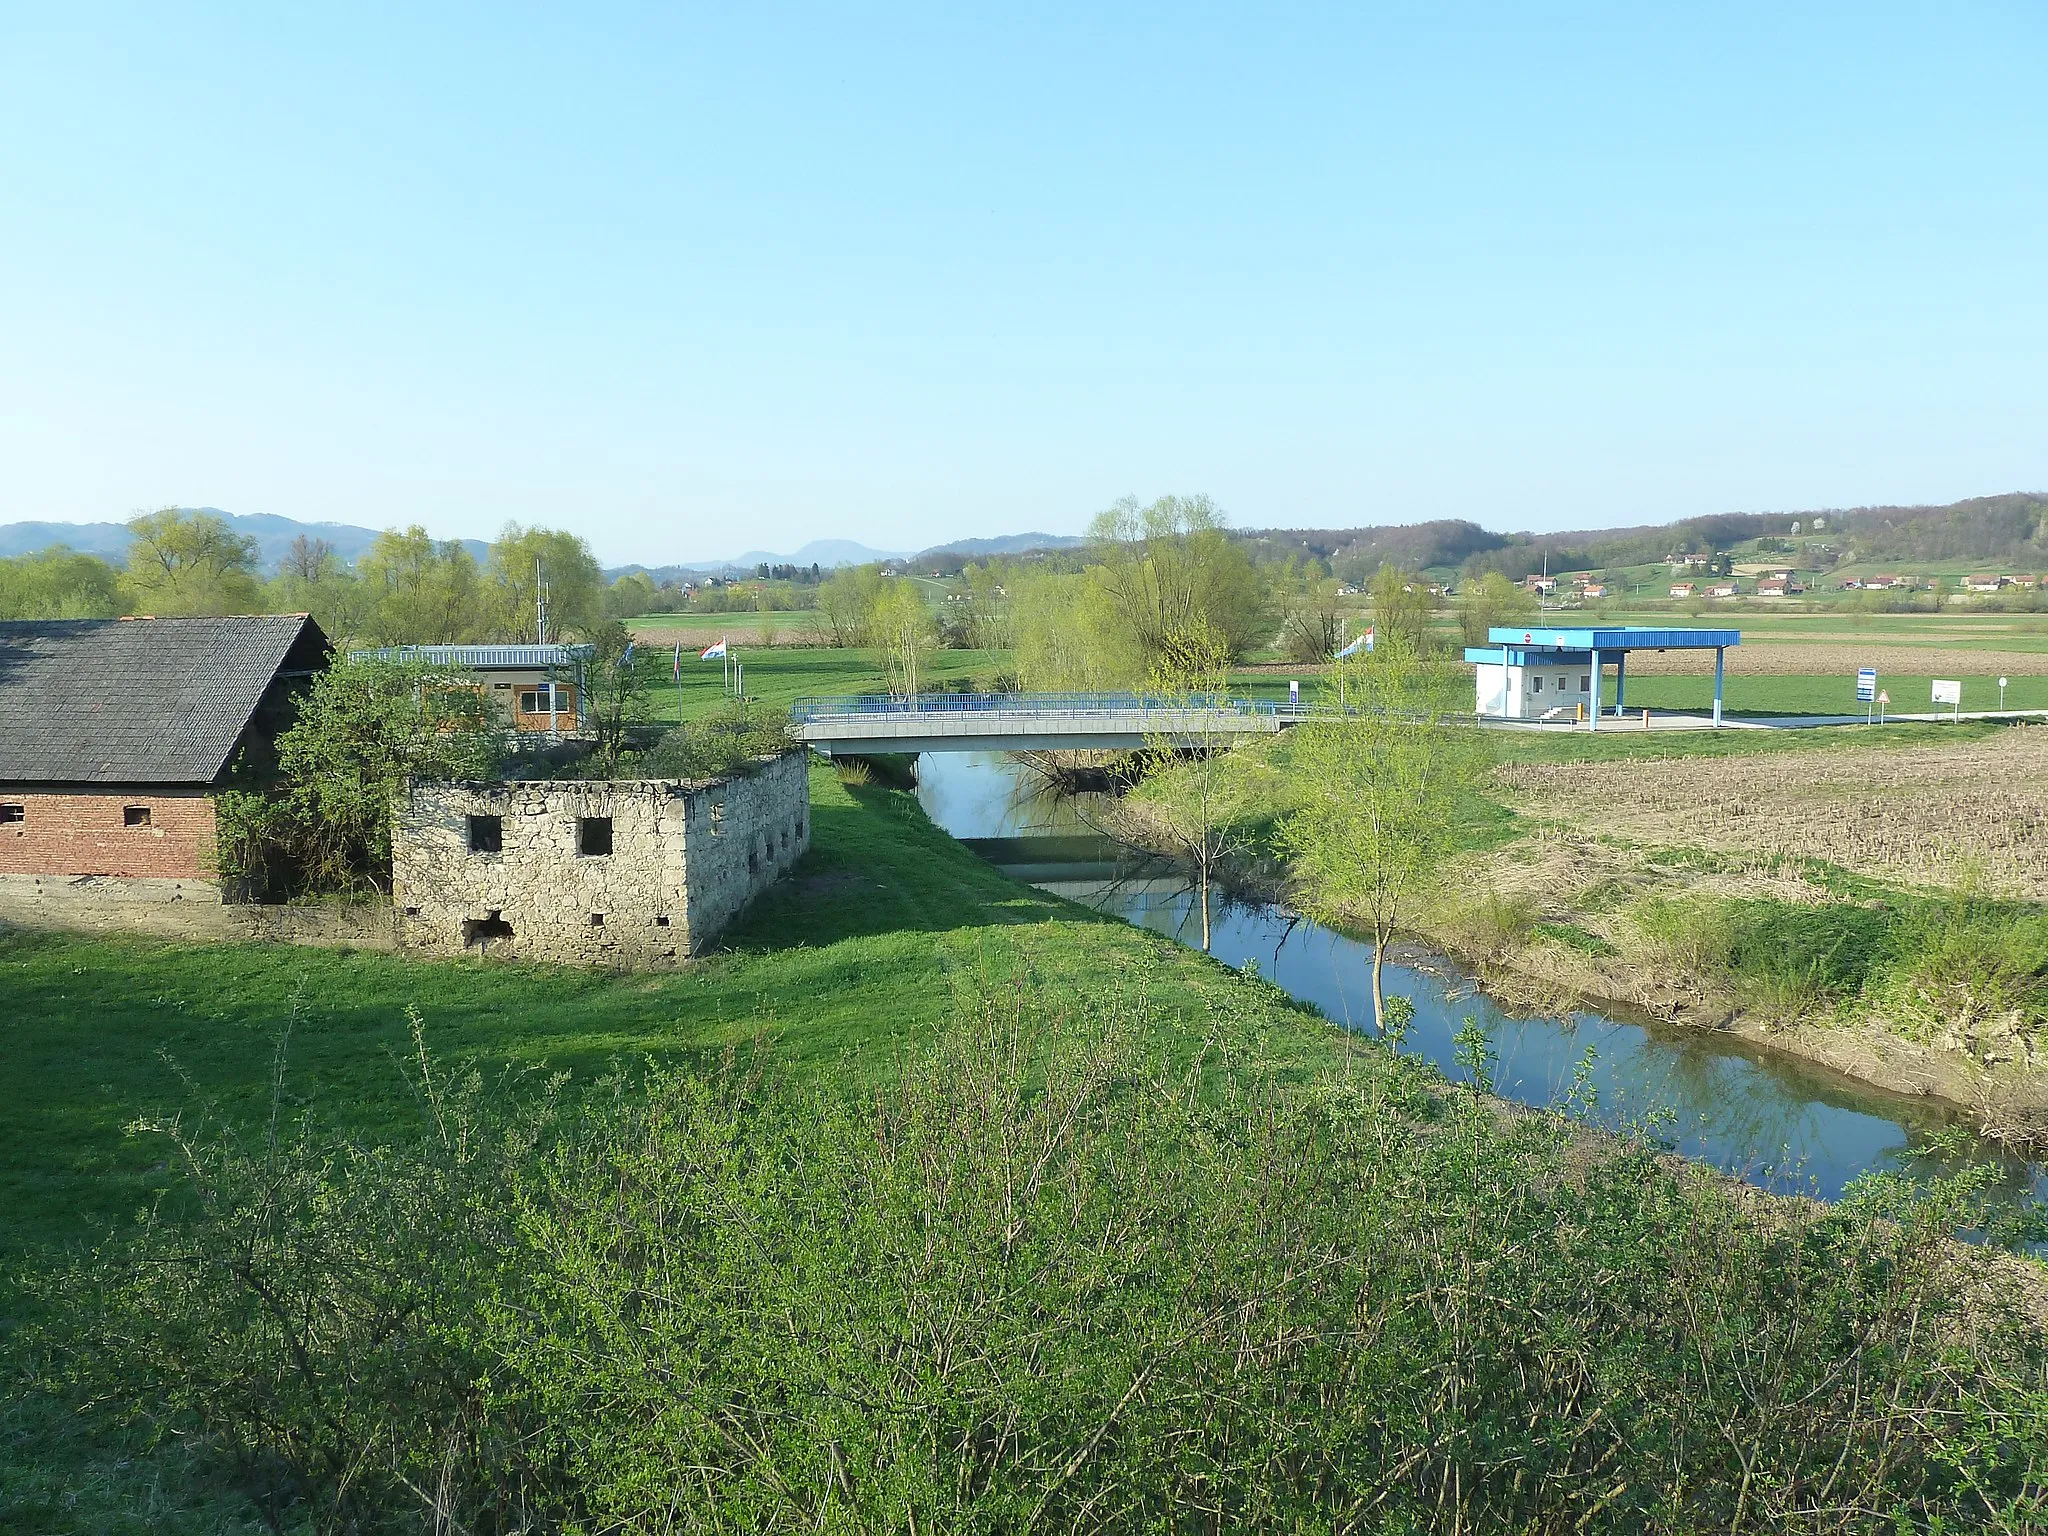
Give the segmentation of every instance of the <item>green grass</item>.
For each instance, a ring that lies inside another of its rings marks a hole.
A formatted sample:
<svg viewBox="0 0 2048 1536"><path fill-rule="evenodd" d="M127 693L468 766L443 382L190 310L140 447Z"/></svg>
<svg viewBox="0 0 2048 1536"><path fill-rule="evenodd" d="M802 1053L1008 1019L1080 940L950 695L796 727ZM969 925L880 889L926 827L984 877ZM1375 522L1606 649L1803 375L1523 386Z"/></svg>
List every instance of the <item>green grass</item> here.
<svg viewBox="0 0 2048 1536"><path fill-rule="evenodd" d="M1489 736L1497 756L1503 762L1602 762L1636 758L1717 757L1862 746L1893 748L1949 744L1996 734L2012 727L1998 722L1963 721L1958 724L1914 723L1787 730L1655 731L1630 730L1625 723L1603 719L1600 731L1497 731Z"/></svg>
<svg viewBox="0 0 2048 1536"><path fill-rule="evenodd" d="M1861 715L1865 707L1856 701L1854 675L1738 675L1724 679L1724 713L1738 715ZM1709 675L1629 677L1626 702L1631 709L1710 711L1712 702L1712 679ZM1880 672L1879 687L1890 695L1889 712L1925 714L1949 708L1931 703L1931 676ZM2015 710L2048 710L2048 676L2010 676L2003 707ZM1961 672L1963 712L1995 710L2001 707L1996 673L1984 674ZM1614 678L1606 677L1602 701L1611 708L1614 697Z"/></svg>
<svg viewBox="0 0 2048 1536"><path fill-rule="evenodd" d="M291 1093L351 1127L373 1134L402 1129L416 1111L394 1062L407 1048L407 1008L417 1008L437 1053L492 1068L547 1065L587 1080L621 1057L704 1061L732 1044L764 1037L778 1058L803 1071L879 1071L898 1042L925 1033L949 1012L957 989L1028 966L1055 976L1115 976L1190 1008L1227 973L1176 944L1008 880L931 825L910 795L881 788L849 789L823 768L812 772L814 847L791 876L758 899L717 954L676 973L628 976L557 966L401 959L385 955L263 945L178 945L145 940L16 933L0 936L0 991L10 1002L0 1036L0 1265L38 1246L87 1242L167 1181L156 1152L123 1132L136 1115L172 1111L201 1095L244 1124L265 1112L275 1043L297 1010L289 1044ZM1305 1020L1297 1048L1324 1050L1335 1037Z"/></svg>
<svg viewBox="0 0 2048 1536"><path fill-rule="evenodd" d="M825 647L750 649L736 641L734 650L743 666L747 696L771 707L786 707L805 696L881 692L888 688L880 652ZM654 719L665 722L696 718L719 709L725 700L725 668L717 661L702 661L685 649L680 687L674 677L673 654L642 654L639 661ZM987 685L1008 666L1007 653L966 650L936 650L928 656L924 676L931 688L955 688L971 684Z"/></svg>

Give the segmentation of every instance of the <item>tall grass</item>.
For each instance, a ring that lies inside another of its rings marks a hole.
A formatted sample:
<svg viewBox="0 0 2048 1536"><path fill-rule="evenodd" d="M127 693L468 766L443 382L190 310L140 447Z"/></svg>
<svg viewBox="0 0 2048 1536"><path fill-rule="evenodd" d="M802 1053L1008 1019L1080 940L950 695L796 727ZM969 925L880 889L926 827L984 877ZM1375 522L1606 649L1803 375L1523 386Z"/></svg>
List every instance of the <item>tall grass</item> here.
<svg viewBox="0 0 2048 1536"><path fill-rule="evenodd" d="M2022 1530L2048 1518L2048 1354L1992 1256L1946 1240L1967 1211L1967 1185L1874 1192L1875 1213L1771 1204L1459 1088L1369 1047L1346 1076L1289 1085L1261 1066L1271 999L1246 980L1216 1008L1202 1061L1176 1068L1150 1054L1158 1027L1134 1000L997 988L883 1086L858 1095L775 1081L736 1056L711 1076L634 1068L572 1104L544 1082L497 1094L417 1053L418 1133L401 1145L364 1146L283 1114L252 1144L176 1122L155 1126L187 1171L177 1200L42 1290L55 1310L44 1385L107 1422L125 1416L226 1466L275 1521L322 1530L1225 1530L1697 1531L1931 1527Z"/></svg>

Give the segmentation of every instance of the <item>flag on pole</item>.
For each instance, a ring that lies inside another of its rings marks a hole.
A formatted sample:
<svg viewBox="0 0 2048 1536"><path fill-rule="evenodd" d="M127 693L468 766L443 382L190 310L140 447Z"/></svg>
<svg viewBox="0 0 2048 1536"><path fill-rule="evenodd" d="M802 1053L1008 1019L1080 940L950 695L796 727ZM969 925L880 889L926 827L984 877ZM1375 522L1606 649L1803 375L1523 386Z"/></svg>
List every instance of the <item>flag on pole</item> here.
<svg viewBox="0 0 2048 1536"><path fill-rule="evenodd" d="M723 638L700 653L700 660L723 659L727 654L727 641Z"/></svg>
<svg viewBox="0 0 2048 1536"><path fill-rule="evenodd" d="M681 646L679 640L675 644L673 664L673 675L676 682L680 684L682 679L681 660Z"/></svg>
<svg viewBox="0 0 2048 1536"><path fill-rule="evenodd" d="M1361 651L1372 652L1375 648L1374 629L1369 627L1356 639L1335 654L1337 659L1348 659Z"/></svg>
<svg viewBox="0 0 2048 1536"><path fill-rule="evenodd" d="M624 668L630 668L633 662L635 648L637 641L630 640L620 661L619 665Z"/></svg>

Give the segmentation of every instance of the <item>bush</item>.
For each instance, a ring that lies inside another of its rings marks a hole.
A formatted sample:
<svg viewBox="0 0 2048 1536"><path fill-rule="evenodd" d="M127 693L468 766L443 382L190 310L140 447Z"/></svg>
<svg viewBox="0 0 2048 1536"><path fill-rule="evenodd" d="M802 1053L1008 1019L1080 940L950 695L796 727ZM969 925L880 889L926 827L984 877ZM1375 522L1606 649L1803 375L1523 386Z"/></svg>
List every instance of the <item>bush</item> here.
<svg viewBox="0 0 2048 1536"><path fill-rule="evenodd" d="M484 698L470 675L417 662L361 658L338 662L315 678L292 723L278 738L275 772L255 772L240 764L238 788L220 797L215 863L221 879L252 900L279 900L306 894L390 889L392 797L407 778L484 779L495 773L503 745Z"/></svg>
<svg viewBox="0 0 2048 1536"><path fill-rule="evenodd" d="M70 1390L231 1460L273 1512L324 1529L1160 1530L1238 1528L1532 1531L1832 1530L1870 1524L2020 1529L2047 1516L2044 1344L1986 1254L1947 1241L1978 1184L1871 1187L1854 1210L1755 1204L1716 1180L1676 1178L1643 1148L1586 1149L1570 1126L1429 1086L1419 1070L1373 1050L1300 1092L1257 1072L1263 984L1251 980L1211 1023L1206 1080L1148 1054L1160 1023L1115 997L1067 1016L1012 988L869 1094L795 1088L747 1071L618 1073L581 1104L495 1102L472 1077L450 1092L423 1051L414 1067L421 1131L402 1147L366 1147L288 1124L250 1144L166 1128L188 1171L180 1220L162 1210L45 1294L72 1314L53 1339Z"/></svg>
<svg viewBox="0 0 2048 1536"><path fill-rule="evenodd" d="M741 701L668 732L647 755L641 766L652 776L698 780L718 778L740 771L761 757L786 751L791 742L788 712Z"/></svg>

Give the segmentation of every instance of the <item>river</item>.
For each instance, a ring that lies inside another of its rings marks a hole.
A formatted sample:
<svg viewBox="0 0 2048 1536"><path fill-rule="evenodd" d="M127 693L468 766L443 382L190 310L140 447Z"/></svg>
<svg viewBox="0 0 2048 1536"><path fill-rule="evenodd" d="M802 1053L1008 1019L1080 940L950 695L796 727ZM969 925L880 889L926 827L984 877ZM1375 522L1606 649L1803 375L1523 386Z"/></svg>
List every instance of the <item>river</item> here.
<svg viewBox="0 0 2048 1536"><path fill-rule="evenodd" d="M1486 1033L1495 1054L1495 1091L1524 1105L1563 1108L1579 1083L1572 1112L1604 1126L1643 1131L1674 1150L1772 1191L1836 1199L1859 1174L1910 1170L1929 1161L1909 1155L1942 1131L1968 1130L1965 1116L1937 1102L1896 1095L1717 1033L1579 1012L1566 1017L1517 1015L1498 1007L1453 965L1407 957L1409 963L1387 965L1386 985L1415 1002L1415 1021L1401 1048L1460 1078L1454 1037L1469 1017ZM1051 795L1033 772L1002 754L944 753L918 759L918 797L934 823L1016 875L1050 891L1199 947L1201 926L1186 885L1153 869L1119 872L1117 849L1089 825L1091 797ZM1212 955L1233 967L1256 963L1259 973L1341 1025L1369 1023L1371 945L1269 903L1212 898ZM1971 1135L1964 1156L2001 1167L2003 1200L2048 1199L2048 1166L2019 1159Z"/></svg>

